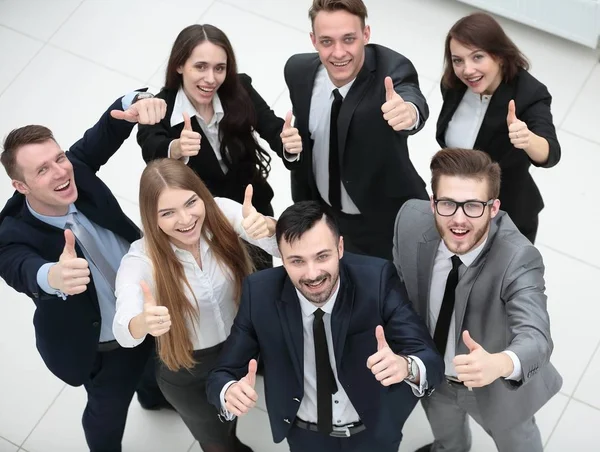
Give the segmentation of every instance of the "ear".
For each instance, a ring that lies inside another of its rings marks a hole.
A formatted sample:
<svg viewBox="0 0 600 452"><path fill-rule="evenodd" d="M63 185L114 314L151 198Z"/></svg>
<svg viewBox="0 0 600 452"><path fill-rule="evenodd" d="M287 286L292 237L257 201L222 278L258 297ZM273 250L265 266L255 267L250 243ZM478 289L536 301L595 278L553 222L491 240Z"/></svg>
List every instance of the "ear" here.
<svg viewBox="0 0 600 452"><path fill-rule="evenodd" d="M30 190L26 183L21 181L16 180L12 179L14 180L11 180L11 184L15 190L24 195L30 194Z"/></svg>
<svg viewBox="0 0 600 452"><path fill-rule="evenodd" d="M311 32L309 33L312 44L315 49L317 49L316 43L317 45L316 39L316 35L315 37L314 32Z"/></svg>
<svg viewBox="0 0 600 452"><path fill-rule="evenodd" d="M434 198L433 194L430 198L430 203L431 209L433 214L435 215L435 205Z"/></svg>
<svg viewBox="0 0 600 452"><path fill-rule="evenodd" d="M180 66L178 67L177 67L176 71L181 75L183 72L183 68L184 67Z"/></svg>
<svg viewBox="0 0 600 452"><path fill-rule="evenodd" d="M344 250L344 245L343 236L340 236L338 246L338 252L340 260L343 256Z"/></svg>
<svg viewBox="0 0 600 452"><path fill-rule="evenodd" d="M369 43L371 33L370 26L366 24L363 30L363 41L365 45Z"/></svg>
<svg viewBox="0 0 600 452"><path fill-rule="evenodd" d="M495 199L493 203L490 207L490 217L493 218L497 215L500 209L500 205L501 203L499 199Z"/></svg>

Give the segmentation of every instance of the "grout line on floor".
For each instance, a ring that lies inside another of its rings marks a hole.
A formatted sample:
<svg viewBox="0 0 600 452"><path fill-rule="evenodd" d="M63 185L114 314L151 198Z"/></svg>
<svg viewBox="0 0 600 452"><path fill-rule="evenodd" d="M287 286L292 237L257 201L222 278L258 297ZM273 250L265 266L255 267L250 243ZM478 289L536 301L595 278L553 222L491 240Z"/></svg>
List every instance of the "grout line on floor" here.
<svg viewBox="0 0 600 452"><path fill-rule="evenodd" d="M596 146L600 146L600 142L598 142L592 139L579 134L571 131L561 126L562 127L557 127L557 131L568 134L572 136L587 142Z"/></svg>
<svg viewBox="0 0 600 452"><path fill-rule="evenodd" d="M195 439L187 450L187 452L191 452L197 441Z"/></svg>
<svg viewBox="0 0 600 452"><path fill-rule="evenodd" d="M301 29L294 26L265 15L257 13L251 9L247 9L236 4L232 4L226 0L220 0L220 3L224 4L237 9L261 18L279 25L299 32L303 34L308 34L310 30L306 29ZM307 22L310 20L306 17Z"/></svg>
<svg viewBox="0 0 600 452"><path fill-rule="evenodd" d="M19 448L19 445L8 439L2 436L0 436L0 439L5 441L12 445L13 445L18 448Z"/></svg>
<svg viewBox="0 0 600 452"><path fill-rule="evenodd" d="M551 439L564 415L572 400L571 396L569 399L565 405L556 422L552 428L546 440L543 445L544 450L548 445L549 444Z"/></svg>
<svg viewBox="0 0 600 452"><path fill-rule="evenodd" d="M562 128L562 127L569 116L571 112L587 84L591 78L593 73L600 63L596 62L592 67L576 94L573 97L573 99L569 105L564 116L556 128Z"/></svg>
<svg viewBox="0 0 600 452"><path fill-rule="evenodd" d="M595 269L600 270L600 266L591 263L584 260L580 258L569 254L563 251L553 247L547 244L542 241L536 242L536 247L542 246L556 253L569 258L587 266Z"/></svg>
<svg viewBox="0 0 600 452"><path fill-rule="evenodd" d="M576 397L572 397L572 400L580 403L587 406L588 407L598 411L600 411L600 408L588 402L583 400Z"/></svg>
<svg viewBox="0 0 600 452"><path fill-rule="evenodd" d="M63 392L68 384L64 384L58 393L54 398L42 415L31 430L30 432L25 438L19 447L23 449L23 446L31 436L35 430L39 425L49 411L52 407L53 405Z"/></svg>

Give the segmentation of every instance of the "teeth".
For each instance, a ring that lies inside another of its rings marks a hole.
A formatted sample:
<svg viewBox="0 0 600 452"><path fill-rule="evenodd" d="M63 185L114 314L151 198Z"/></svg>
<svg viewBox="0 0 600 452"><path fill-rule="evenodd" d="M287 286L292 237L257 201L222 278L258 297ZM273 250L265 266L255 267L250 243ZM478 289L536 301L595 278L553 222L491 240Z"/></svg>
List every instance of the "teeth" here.
<svg viewBox="0 0 600 452"><path fill-rule="evenodd" d="M184 229L178 229L178 231L183 232L187 232L193 229L196 223L193 224L193 225L188 228Z"/></svg>
<svg viewBox="0 0 600 452"><path fill-rule="evenodd" d="M66 188L70 183L70 181L68 181L63 184L55 188L55 190L60 190Z"/></svg>
<svg viewBox="0 0 600 452"><path fill-rule="evenodd" d="M451 229L452 232L459 234L465 233L468 231L465 229Z"/></svg>
<svg viewBox="0 0 600 452"><path fill-rule="evenodd" d="M348 65L350 61L345 61L347 62L339 63L332 62L333 65L337 67L342 67Z"/></svg>
<svg viewBox="0 0 600 452"><path fill-rule="evenodd" d="M203 88L199 86L198 87L199 89L204 92L211 93L214 91L214 87L213 89L209 89Z"/></svg>
<svg viewBox="0 0 600 452"><path fill-rule="evenodd" d="M482 79L483 77L484 76L479 76L479 77L467 79L470 82L476 82Z"/></svg>

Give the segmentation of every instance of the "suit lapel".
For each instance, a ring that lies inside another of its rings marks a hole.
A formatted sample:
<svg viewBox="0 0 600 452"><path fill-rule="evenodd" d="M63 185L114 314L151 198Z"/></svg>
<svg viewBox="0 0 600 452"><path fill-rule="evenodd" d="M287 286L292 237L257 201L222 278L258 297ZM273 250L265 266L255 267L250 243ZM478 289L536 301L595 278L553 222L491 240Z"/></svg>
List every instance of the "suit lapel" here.
<svg viewBox="0 0 600 452"><path fill-rule="evenodd" d="M303 352L304 344L302 314L299 301L294 287L289 278L286 278L282 292L281 302L275 304L279 313L279 317L281 321L284 338L290 352L290 355L299 384L303 385L303 372L304 357Z"/></svg>
<svg viewBox="0 0 600 452"><path fill-rule="evenodd" d="M489 153L496 162L498 158L488 151L495 147L490 146L492 140L496 140L498 136L498 128L506 128L506 119L508 112L508 104L512 97L512 89L510 85L502 82L495 91L491 99L476 139L474 146L475 149L484 150Z"/></svg>
<svg viewBox="0 0 600 452"><path fill-rule="evenodd" d="M438 143L444 143L441 145L446 146L445 136L448 125L451 120L463 97L467 86L461 87L457 89L448 89L443 92L444 102L438 119L436 136Z"/></svg>
<svg viewBox="0 0 600 452"><path fill-rule="evenodd" d="M297 127L301 130L309 130L310 109L314 84L317 72L321 64L318 54L315 54L313 60L309 63L306 74L298 74L298 78L296 82L299 95L296 99L295 107L296 111L294 112L297 120L302 121L304 119L305 123L303 127ZM310 140L310 132L307 131L308 135L307 139Z"/></svg>
<svg viewBox="0 0 600 452"><path fill-rule="evenodd" d="M342 164L344 156L345 145L351 120L355 110L364 96L369 86L373 83L374 73L376 69L374 50L367 46L365 49L365 60L363 65L342 104L338 119L338 152L340 165Z"/></svg>
<svg viewBox="0 0 600 452"><path fill-rule="evenodd" d="M431 228L424 233L423 237L418 246L417 265L417 275L427 275L418 279L418 307L420 316L426 321L429 327L429 295L435 258L440 241L440 237L435 226L431 226Z"/></svg>
<svg viewBox="0 0 600 452"><path fill-rule="evenodd" d="M354 285L347 274L342 260L340 263L340 288L331 317L332 338L333 342L336 367L340 370L339 365L342 359L347 332L353 309L354 299Z"/></svg>

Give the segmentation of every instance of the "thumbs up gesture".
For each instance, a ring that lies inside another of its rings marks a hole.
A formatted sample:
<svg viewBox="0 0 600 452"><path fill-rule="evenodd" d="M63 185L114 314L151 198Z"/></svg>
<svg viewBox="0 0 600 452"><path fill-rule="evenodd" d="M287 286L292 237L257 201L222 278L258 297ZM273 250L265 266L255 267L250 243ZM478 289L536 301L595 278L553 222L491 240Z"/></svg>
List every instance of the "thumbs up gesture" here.
<svg viewBox="0 0 600 452"><path fill-rule="evenodd" d="M293 114L292 111L289 111L286 116L285 122L282 131L280 135L285 151L291 154L298 154L302 152L302 141L298 129L292 126L292 118Z"/></svg>
<svg viewBox="0 0 600 452"><path fill-rule="evenodd" d="M162 99L154 97L142 99L130 105L128 109L124 111L118 110L112 110L110 114L113 118L127 121L133 123L137 123L145 125L153 125L159 123L164 117L166 113L166 102Z"/></svg>
<svg viewBox="0 0 600 452"><path fill-rule="evenodd" d="M415 108L411 103L406 103L398 93L394 89L394 85L392 79L388 76L384 81L386 97L386 102L382 105L381 109L383 113L383 117L395 131L405 130L414 126L417 120L417 113Z"/></svg>
<svg viewBox="0 0 600 452"><path fill-rule="evenodd" d="M242 209L242 215L243 217L242 226L249 238L256 240L272 236L275 232L276 221L266 217L258 212L252 203L253 191L252 185L248 185L246 188Z"/></svg>
<svg viewBox="0 0 600 452"><path fill-rule="evenodd" d="M236 416L241 416L248 413L250 409L254 407L258 399L258 395L255 390L257 366L257 361L253 359L249 362L247 375L229 387L224 395L225 401L225 409Z"/></svg>
<svg viewBox="0 0 600 452"><path fill-rule="evenodd" d="M65 244L63 251L60 256L58 262L51 267L48 272L48 282L51 287L60 291L68 295L73 295L81 293L85 291L90 281L90 273L88 263L85 259L77 257L75 246L75 237L71 230L67 229L64 232Z"/></svg>
<svg viewBox="0 0 600 452"><path fill-rule="evenodd" d="M514 367L512 360L507 354L502 352L493 354L488 353L483 347L472 339L468 331L465 330L462 336L463 340L469 351L469 354L457 355L453 360L458 379L462 381L466 386L470 388L487 386L500 377L507 377L512 374Z"/></svg>
<svg viewBox="0 0 600 452"><path fill-rule="evenodd" d="M527 124L524 122L519 120L516 115L516 108L514 100L510 100L508 107L507 121L510 143L516 148L525 150L529 148L532 134L528 128Z"/></svg>
<svg viewBox="0 0 600 452"><path fill-rule="evenodd" d="M197 155L201 146L201 137L200 133L193 131L190 116L185 112L183 113L184 125L179 139L174 140L171 149L170 157L175 159L188 158Z"/></svg>
<svg viewBox="0 0 600 452"><path fill-rule="evenodd" d="M383 327L379 324L375 330L375 334L377 342L377 352L369 357L367 361L367 366L372 372L377 380L384 386L389 386L393 384L402 382L408 375L408 361L403 357L395 354L391 349L386 341Z"/></svg>
<svg viewBox="0 0 600 452"><path fill-rule="evenodd" d="M142 317L145 334L149 334L156 337L160 336L166 333L170 330L171 322L168 308L164 306L158 306L156 301L145 281L141 281L140 284L143 294L144 301Z"/></svg>

